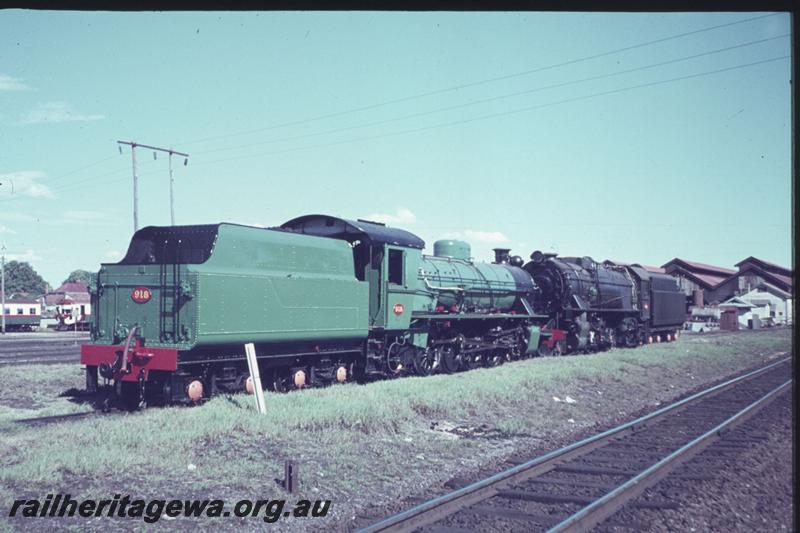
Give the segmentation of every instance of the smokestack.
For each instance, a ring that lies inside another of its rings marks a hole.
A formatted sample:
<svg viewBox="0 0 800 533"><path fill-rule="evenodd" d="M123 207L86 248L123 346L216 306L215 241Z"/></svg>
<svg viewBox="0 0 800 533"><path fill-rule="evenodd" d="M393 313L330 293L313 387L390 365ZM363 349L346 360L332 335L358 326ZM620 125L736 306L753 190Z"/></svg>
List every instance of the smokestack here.
<svg viewBox="0 0 800 533"><path fill-rule="evenodd" d="M494 248L493 250L495 253L495 263L498 264L509 263L509 257L510 249L504 248Z"/></svg>

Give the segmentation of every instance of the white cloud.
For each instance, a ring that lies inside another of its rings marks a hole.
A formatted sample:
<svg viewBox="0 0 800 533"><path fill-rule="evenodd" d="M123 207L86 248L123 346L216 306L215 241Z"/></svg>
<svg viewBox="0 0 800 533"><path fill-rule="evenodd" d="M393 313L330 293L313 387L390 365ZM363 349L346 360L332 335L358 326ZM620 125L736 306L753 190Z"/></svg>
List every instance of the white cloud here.
<svg viewBox="0 0 800 533"><path fill-rule="evenodd" d="M54 196L52 192L48 187L36 182L46 175L40 171L21 171L9 173L0 173L0 197L7 197L12 195L18 195L38 198L39 197L53 198Z"/></svg>
<svg viewBox="0 0 800 533"><path fill-rule="evenodd" d="M39 261L43 258L37 254L33 250L29 249L21 254L16 254L10 253L6 255L6 260L11 261L28 262L30 263Z"/></svg>
<svg viewBox="0 0 800 533"><path fill-rule="evenodd" d="M442 238L447 239L462 239L471 242L476 242L494 244L504 244L509 242L508 238L504 233L497 231L484 231L467 229L462 231L447 232L442 235Z"/></svg>
<svg viewBox="0 0 800 533"><path fill-rule="evenodd" d="M29 88L21 79L12 77L7 75L0 74L0 91L15 91L26 90Z"/></svg>
<svg viewBox="0 0 800 533"><path fill-rule="evenodd" d="M465 230L466 239L488 243L495 243L500 244L510 242L507 236L501 232L497 231L487 231Z"/></svg>
<svg viewBox="0 0 800 533"><path fill-rule="evenodd" d="M21 118L22 124L52 123L78 121L92 121L104 119L105 115L99 114L85 115L74 110L71 105L65 102L40 102L34 108Z"/></svg>
<svg viewBox="0 0 800 533"><path fill-rule="evenodd" d="M116 250L110 250L106 252L104 257L107 259L114 260L116 261L121 260L124 255L125 254L121 252Z"/></svg>
<svg viewBox="0 0 800 533"><path fill-rule="evenodd" d="M34 222L38 219L26 213L17 213L5 210L0 210L0 220L4 220L14 222ZM4 191L3 188L5 186L0 186L0 196L6 195L10 193L10 186L8 191ZM0 183L2 183L2 178L0 178Z"/></svg>
<svg viewBox="0 0 800 533"><path fill-rule="evenodd" d="M0 234L16 234L16 231L13 230L7 226L0 224Z"/></svg>
<svg viewBox="0 0 800 533"><path fill-rule="evenodd" d="M365 219L371 221L380 222L388 224L411 224L415 222L417 218L415 214L410 210L402 207L397 209L395 215L389 214L376 213L367 216Z"/></svg>

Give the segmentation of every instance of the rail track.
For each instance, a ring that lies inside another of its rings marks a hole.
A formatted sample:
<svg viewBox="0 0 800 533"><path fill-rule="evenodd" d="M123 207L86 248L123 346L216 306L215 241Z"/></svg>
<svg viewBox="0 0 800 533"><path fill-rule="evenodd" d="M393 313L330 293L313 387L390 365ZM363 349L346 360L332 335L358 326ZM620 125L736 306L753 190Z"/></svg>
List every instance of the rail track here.
<svg viewBox="0 0 800 533"><path fill-rule="evenodd" d="M677 507L673 501L652 499L641 501L637 499L645 490L670 475L691 479L693 472L676 473L675 469L716 442L721 446L739 446L743 442L731 430L751 417L779 395L791 389L791 357L776 362L704 390L635 420L525 462L476 482L454 483L462 486L455 491L420 504L361 529L365 533L392 531L456 532L498 530L535 531L586 531L601 523L606 527L636 528L636 526L606 520L624 507L659 509Z"/></svg>
<svg viewBox="0 0 800 533"><path fill-rule="evenodd" d="M91 411L87 412L74 413L66 414L20 419L14 420L15 423L28 426L36 426L49 424L83 419L104 414L102 411Z"/></svg>
<svg viewBox="0 0 800 533"><path fill-rule="evenodd" d="M83 335L79 336L65 335L37 338L37 334L31 334L31 338L0 338L0 366L9 365L75 363L79 361L80 355L80 345L88 341L88 336Z"/></svg>

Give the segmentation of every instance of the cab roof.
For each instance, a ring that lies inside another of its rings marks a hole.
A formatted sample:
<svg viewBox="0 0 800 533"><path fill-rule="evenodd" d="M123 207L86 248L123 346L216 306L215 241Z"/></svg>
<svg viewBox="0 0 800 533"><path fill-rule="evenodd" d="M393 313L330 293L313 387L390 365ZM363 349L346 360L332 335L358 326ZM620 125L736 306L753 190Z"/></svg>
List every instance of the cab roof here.
<svg viewBox="0 0 800 533"><path fill-rule="evenodd" d="M388 244L419 249L424 249L425 242L417 236L407 231L388 227L384 224L360 219L353 220L320 214L313 214L295 218L284 223L279 227L282 229L305 234L346 240L350 242L357 240L367 241L373 244Z"/></svg>

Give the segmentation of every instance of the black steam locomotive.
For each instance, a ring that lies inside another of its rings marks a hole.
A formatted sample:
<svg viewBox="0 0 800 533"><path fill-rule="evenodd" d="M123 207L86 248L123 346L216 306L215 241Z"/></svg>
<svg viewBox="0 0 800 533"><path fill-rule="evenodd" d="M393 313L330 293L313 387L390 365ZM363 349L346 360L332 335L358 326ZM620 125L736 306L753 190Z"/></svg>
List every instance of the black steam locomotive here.
<svg viewBox="0 0 800 533"><path fill-rule="evenodd" d="M523 267L532 277L537 288L533 311L550 316L549 328L567 331L565 341L553 347L556 352L574 352L604 350L614 346L633 346L654 341L673 340L685 319L685 298L673 276L651 272L637 264L616 266L600 264L588 257L557 257L557 255L537 251L531 254L531 260Z"/></svg>

